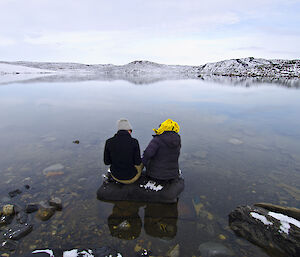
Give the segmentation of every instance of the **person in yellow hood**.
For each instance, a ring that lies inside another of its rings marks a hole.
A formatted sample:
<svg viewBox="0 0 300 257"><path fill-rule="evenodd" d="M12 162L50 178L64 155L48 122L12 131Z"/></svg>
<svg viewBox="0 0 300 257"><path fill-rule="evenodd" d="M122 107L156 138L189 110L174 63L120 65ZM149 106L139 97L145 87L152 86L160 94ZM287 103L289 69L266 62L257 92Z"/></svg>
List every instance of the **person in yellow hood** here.
<svg viewBox="0 0 300 257"><path fill-rule="evenodd" d="M179 166L178 161L180 153L181 143L181 139L179 134L180 128L177 122L170 119L168 119L161 123L158 129L153 129L155 134L143 154L142 162L146 168L146 175L152 178L162 180L169 180L173 179L178 178L179 174Z"/></svg>

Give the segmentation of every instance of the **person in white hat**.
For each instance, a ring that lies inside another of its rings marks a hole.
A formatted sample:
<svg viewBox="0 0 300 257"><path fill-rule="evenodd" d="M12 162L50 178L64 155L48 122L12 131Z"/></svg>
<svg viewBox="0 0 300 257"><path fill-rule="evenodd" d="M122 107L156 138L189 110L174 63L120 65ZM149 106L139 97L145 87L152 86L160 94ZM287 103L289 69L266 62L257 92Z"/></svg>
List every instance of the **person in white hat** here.
<svg viewBox="0 0 300 257"><path fill-rule="evenodd" d="M131 137L132 129L130 122L126 119L121 119L117 121L117 127L118 131L113 137L106 140L104 152L104 161L105 165L110 165L110 170L112 178L116 181L125 184L129 184L133 183L140 177L143 166L141 159L140 150L139 144L137 139Z"/></svg>

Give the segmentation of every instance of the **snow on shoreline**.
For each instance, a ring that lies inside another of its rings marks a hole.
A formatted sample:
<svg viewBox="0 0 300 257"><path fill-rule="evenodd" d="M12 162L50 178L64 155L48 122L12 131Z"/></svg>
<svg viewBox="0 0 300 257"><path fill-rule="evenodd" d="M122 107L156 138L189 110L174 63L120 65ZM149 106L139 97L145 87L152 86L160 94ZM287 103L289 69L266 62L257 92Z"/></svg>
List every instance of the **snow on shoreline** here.
<svg viewBox="0 0 300 257"><path fill-rule="evenodd" d="M53 71L45 69L33 68L19 65L4 63L0 63L0 75L15 74L35 74L39 73L40 74L49 73L53 73Z"/></svg>

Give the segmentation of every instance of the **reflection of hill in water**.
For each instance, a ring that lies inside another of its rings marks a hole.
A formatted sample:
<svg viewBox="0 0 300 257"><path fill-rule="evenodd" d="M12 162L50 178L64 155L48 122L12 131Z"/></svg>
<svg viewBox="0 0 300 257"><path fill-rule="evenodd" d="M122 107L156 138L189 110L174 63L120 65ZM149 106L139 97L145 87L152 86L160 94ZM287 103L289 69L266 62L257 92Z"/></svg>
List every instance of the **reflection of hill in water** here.
<svg viewBox="0 0 300 257"><path fill-rule="evenodd" d="M245 87L258 86L262 84L270 84L290 88L300 88L300 79L295 79L275 78L253 78L237 77L217 76L206 76L202 78L205 81L210 81L216 83L223 84L229 86L238 86Z"/></svg>
<svg viewBox="0 0 300 257"><path fill-rule="evenodd" d="M15 83L43 83L66 82L73 82L96 81L114 81L121 80L126 81L135 85L143 85L152 84L157 82L166 81L187 80L189 79L216 83L221 84L228 86L246 87L259 86L262 84L270 84L290 88L300 88L300 79L274 78L258 78L236 77L222 76L204 75L200 77L197 77L196 74L126 74L106 73L102 74L88 73L65 73L67 74L48 75L46 76L42 75L39 77L29 79L19 80L12 80L9 82L0 83L0 85L7 85Z"/></svg>

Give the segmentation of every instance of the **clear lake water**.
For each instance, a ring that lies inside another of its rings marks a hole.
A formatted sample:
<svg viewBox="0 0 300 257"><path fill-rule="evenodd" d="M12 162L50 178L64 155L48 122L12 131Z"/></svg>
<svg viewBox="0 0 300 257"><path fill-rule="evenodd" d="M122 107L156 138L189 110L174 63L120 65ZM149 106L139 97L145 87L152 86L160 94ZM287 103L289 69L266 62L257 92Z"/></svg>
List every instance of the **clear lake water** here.
<svg viewBox="0 0 300 257"><path fill-rule="evenodd" d="M0 204L15 203L23 206L27 203L35 203L55 196L62 199L63 209L47 221L40 221L32 213L30 222L34 227L32 232L18 241L17 254L25 253L34 249L51 248L71 249L76 247L93 248L109 246L119 251L125 256L135 256L135 252L144 249L151 251L153 256L166 256L179 244L180 256L200 256L199 246L206 242L217 242L227 247L237 256L268 256L262 249L235 235L228 226L228 214L239 205L249 205L259 202L264 202L300 208L300 90L279 84L265 83L253 84L249 87L196 80L180 80L176 81L164 81L139 86L125 81L106 81L35 83L18 83L0 86ZM169 117L179 123L182 146L179 163L185 180L185 190L180 196L177 204L153 204L127 202L109 203L97 200L96 192L102 182L102 175L107 169L103 162L103 151L105 140L116 133L116 121L123 117L128 118L133 126L133 137L138 138L142 152L151 140L154 128ZM131 229L126 232L118 231L123 216L129 217ZM8 192L19 188L23 193L13 198L9 197ZM48 172L45 168L59 163L56 170ZM79 140L79 144L73 144L74 140ZM29 185L29 190L23 187Z"/></svg>

